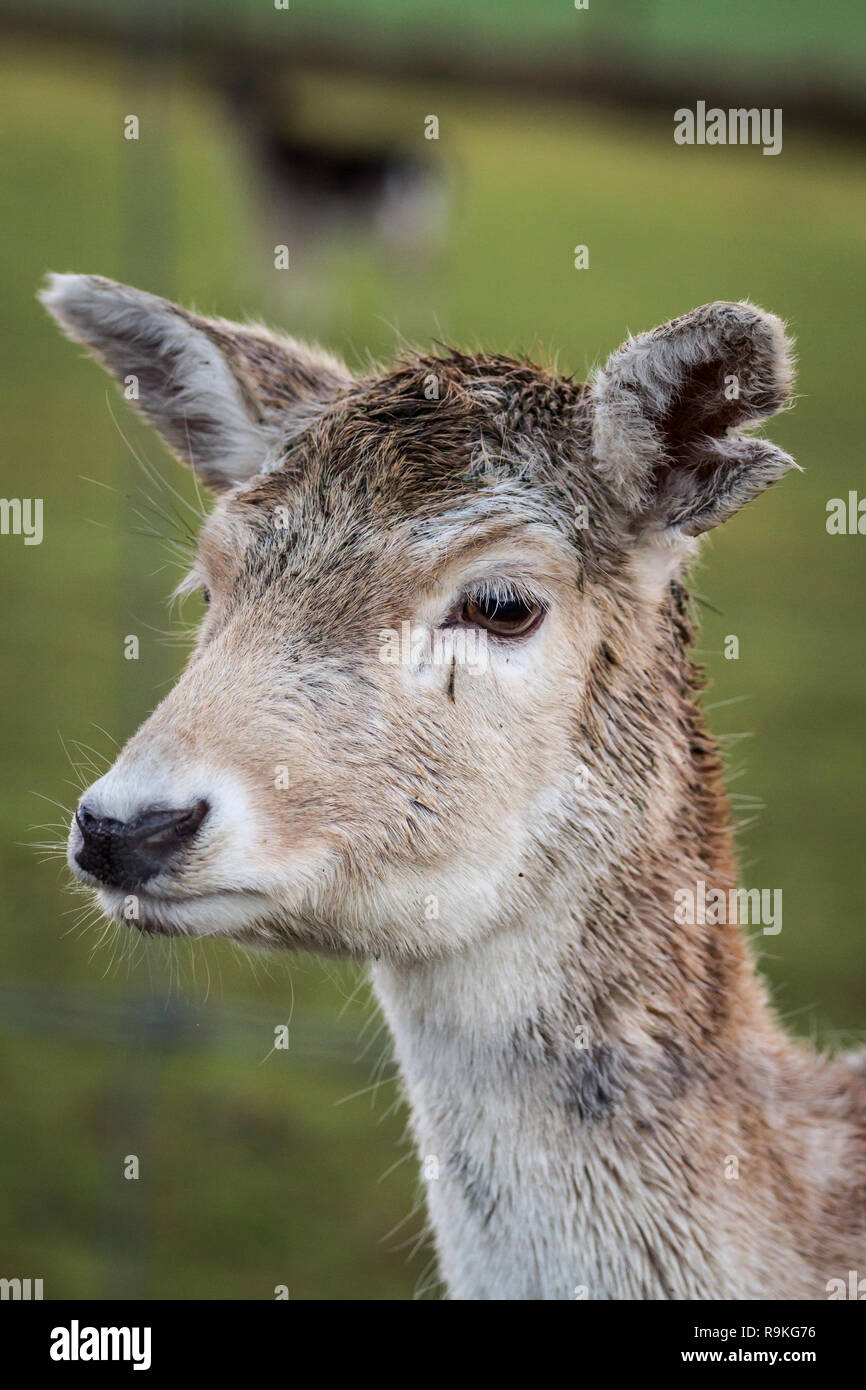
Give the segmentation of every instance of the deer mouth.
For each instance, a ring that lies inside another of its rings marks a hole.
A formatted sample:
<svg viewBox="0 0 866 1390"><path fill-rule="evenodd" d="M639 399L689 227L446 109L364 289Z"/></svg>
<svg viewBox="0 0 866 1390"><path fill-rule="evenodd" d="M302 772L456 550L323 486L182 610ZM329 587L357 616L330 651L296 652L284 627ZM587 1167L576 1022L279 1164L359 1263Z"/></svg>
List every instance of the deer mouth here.
<svg viewBox="0 0 866 1390"><path fill-rule="evenodd" d="M250 890L219 890L207 892L166 895L139 889L133 894L102 886L97 891L97 899L107 916L144 934L180 937L231 936L270 916L269 901L265 894Z"/></svg>

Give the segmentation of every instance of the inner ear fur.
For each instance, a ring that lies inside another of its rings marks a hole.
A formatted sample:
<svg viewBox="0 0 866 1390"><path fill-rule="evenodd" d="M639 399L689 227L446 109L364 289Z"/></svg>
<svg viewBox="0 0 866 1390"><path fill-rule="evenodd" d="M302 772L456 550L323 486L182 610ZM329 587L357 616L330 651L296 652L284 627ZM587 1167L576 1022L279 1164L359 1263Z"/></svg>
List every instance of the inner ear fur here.
<svg viewBox="0 0 866 1390"><path fill-rule="evenodd" d="M624 342L593 381L593 450L596 467L617 492L636 529L678 528L684 535L696 535L718 524L796 465L790 457L768 441L742 434L784 408L790 399L793 381L792 344L780 319L748 303L715 302Z"/></svg>

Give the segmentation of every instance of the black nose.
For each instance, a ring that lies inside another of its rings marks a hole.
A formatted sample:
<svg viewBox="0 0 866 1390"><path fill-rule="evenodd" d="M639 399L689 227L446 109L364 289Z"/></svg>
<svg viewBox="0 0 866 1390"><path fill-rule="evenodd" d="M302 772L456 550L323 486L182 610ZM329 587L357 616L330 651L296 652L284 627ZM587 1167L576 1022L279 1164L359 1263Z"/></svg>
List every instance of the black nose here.
<svg viewBox="0 0 866 1390"><path fill-rule="evenodd" d="M83 803L76 811L76 820L83 841L74 856L79 866L109 886L135 889L164 869L172 858L195 836L209 809L208 803L202 799L191 807L175 810L150 809L125 822L95 815Z"/></svg>

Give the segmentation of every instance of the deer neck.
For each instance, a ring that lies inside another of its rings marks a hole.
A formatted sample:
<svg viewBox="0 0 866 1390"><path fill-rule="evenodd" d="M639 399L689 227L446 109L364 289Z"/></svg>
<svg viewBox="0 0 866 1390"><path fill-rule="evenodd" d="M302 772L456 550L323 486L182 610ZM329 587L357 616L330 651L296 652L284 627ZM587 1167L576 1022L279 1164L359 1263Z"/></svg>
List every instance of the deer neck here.
<svg viewBox="0 0 866 1390"><path fill-rule="evenodd" d="M686 746L657 747L640 790L611 807L609 826L594 820L594 851L559 842L556 855L518 865L528 886L478 944L447 958L407 964L376 962L373 980L391 1030L410 1104L442 1274L451 1295L459 1298L696 1297L728 1287L709 1233L719 1203L703 1199L722 1182L722 1165L731 1145L711 1107L712 1086L749 1033L763 1037L767 1026L763 1001L736 927L677 924L675 893L701 880L727 888L732 872L718 763L691 704L684 725L694 725Z"/></svg>

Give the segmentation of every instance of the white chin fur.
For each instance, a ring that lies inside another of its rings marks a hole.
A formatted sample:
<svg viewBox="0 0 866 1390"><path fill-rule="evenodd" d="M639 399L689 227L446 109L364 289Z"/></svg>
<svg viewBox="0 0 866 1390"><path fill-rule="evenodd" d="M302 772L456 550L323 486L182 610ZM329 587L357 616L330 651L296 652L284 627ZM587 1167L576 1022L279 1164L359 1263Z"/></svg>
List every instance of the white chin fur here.
<svg viewBox="0 0 866 1390"><path fill-rule="evenodd" d="M273 913L273 904L265 894L249 891L207 893L186 898L159 896L142 889L135 893L126 893L120 889L101 887L96 892L97 901L105 914L121 924L147 931L200 938L211 936L232 936L249 927L267 920Z"/></svg>

